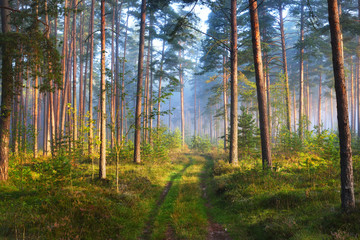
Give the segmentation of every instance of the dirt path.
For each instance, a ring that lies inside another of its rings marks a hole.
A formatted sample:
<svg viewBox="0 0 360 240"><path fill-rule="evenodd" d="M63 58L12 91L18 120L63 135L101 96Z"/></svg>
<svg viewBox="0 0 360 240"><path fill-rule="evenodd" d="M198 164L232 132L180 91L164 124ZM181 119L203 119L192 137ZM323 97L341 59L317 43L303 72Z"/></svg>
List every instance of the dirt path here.
<svg viewBox="0 0 360 240"><path fill-rule="evenodd" d="M190 170L196 167L200 170L196 170L194 173L198 176L196 181L199 187L198 199L203 198L205 201L206 214L205 219L207 218L208 226L206 230L207 231L206 238L208 240L231 240L228 233L226 231L220 224L216 223L210 215L209 210L211 207L210 200L206 193L207 188L204 174L200 172L203 166L205 160L193 160L193 156L196 156L198 158L204 158L196 155L188 155L190 162L183 167L178 173L174 174L164 188L161 194L154 207L150 212L150 216L145 226L141 239L149 239L154 238L153 233L155 234L154 229L155 222L163 205L165 205L169 203L164 204L165 201L170 202L176 201L168 198L172 200L166 200L167 196L173 193L169 193L174 185L174 190L177 189L178 184L185 187L185 183L181 182L174 184L174 183L175 179L180 179L184 176L190 174L184 172L191 166ZM170 222L166 228L165 237L166 240L174 240L178 239L178 237Z"/></svg>
<svg viewBox="0 0 360 240"><path fill-rule="evenodd" d="M157 216L160 209L165 200L165 199L169 192L173 184L174 180L175 179L182 175L186 170L192 163L192 161L191 161L186 165L185 165L183 169L179 172L171 177L170 181L167 183L162 192L155 206L152 210L150 214L150 217L147 223L146 223L142 238L140 239L146 239L144 240L150 239L153 232L154 224L156 217ZM173 235L172 233L170 236Z"/></svg>
<svg viewBox="0 0 360 240"><path fill-rule="evenodd" d="M207 211L208 221L209 221L208 232L207 240L231 240L231 239L227 231L219 224L213 221L212 217L210 216L209 211ZM209 198L207 195L206 190L207 192L207 187L205 183L205 180L203 174L201 176L201 182L202 196L205 200L206 201L205 205L207 209L211 208L211 206Z"/></svg>

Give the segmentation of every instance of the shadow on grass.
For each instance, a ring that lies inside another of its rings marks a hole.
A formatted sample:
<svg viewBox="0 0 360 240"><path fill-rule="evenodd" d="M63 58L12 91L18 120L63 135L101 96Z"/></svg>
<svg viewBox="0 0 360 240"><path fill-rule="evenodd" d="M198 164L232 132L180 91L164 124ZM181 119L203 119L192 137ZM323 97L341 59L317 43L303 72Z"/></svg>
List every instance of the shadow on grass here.
<svg viewBox="0 0 360 240"><path fill-rule="evenodd" d="M189 163L185 165L183 169L176 174L172 175L170 179L170 180L165 187L154 207L150 212L149 217L150 215L149 219L146 224L143 233L142 239L151 239L151 234L152 236L155 220L161 207L173 184L175 179L177 179L181 178L181 177L188 167L192 165L193 161L192 158Z"/></svg>

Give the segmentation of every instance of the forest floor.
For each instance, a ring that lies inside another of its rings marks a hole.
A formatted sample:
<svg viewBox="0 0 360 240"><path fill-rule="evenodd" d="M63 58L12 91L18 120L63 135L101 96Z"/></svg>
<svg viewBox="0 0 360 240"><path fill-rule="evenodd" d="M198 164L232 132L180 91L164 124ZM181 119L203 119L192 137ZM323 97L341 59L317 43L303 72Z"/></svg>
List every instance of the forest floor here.
<svg viewBox="0 0 360 240"><path fill-rule="evenodd" d="M96 179L97 163L93 166L89 160L77 161L63 157L48 159L17 158L12 160L10 168L10 180L4 184L0 184L0 239L170 239L207 239L211 240L244 239L360 239L360 210L346 216L340 212L339 171L337 165L314 157L305 159L303 155L293 159L275 160L276 169L271 172L263 172L259 160L243 160L238 167L233 167L222 160L227 154L216 152L206 154L188 153L175 153L168 159L144 162L136 165L130 159L119 162L119 183L117 188L116 179L115 163L109 160L107 168L107 180L101 181ZM359 159L355 158L354 164L356 196L359 200Z"/></svg>
<svg viewBox="0 0 360 240"><path fill-rule="evenodd" d="M224 228L215 222L209 214L210 204L205 190L207 189L203 175L206 161L205 157L195 154L188 154L178 153L172 155L170 161L145 162L139 165L128 161L120 163L119 170L119 181L118 192L116 189L115 164L109 160L107 169L108 177L106 181L96 180L97 164L93 165L87 160L76 163L65 157L53 159L37 159L27 158L13 159L10 169L10 182L0 185L0 239L219 239L230 239Z"/></svg>

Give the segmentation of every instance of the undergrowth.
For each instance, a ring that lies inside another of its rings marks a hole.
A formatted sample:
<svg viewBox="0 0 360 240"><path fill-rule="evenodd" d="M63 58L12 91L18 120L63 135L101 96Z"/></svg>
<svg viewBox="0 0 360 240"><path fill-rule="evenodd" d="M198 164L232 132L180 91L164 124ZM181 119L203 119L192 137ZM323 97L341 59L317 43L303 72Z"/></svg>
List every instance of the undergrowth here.
<svg viewBox="0 0 360 240"><path fill-rule="evenodd" d="M261 165L261 159L244 159L239 162L239 166L235 167L226 162L227 157L224 153L218 152L209 155L206 167L209 188L208 193L211 197L214 207L211 211L216 220L229 229L233 239L360 239L360 210L347 215L340 212L340 174L339 157L332 158L324 158L327 154L311 152L307 153L299 152L293 155L291 159L280 155L273 159L273 171L263 171ZM359 180L360 160L359 156L354 156L354 169L356 198L359 199ZM325 151L329 152L327 147Z"/></svg>

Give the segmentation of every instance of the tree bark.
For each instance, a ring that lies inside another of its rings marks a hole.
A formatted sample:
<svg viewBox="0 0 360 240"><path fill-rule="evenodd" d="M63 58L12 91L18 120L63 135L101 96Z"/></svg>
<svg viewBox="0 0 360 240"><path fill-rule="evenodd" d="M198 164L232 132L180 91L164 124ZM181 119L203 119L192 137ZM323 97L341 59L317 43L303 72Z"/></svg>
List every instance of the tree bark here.
<svg viewBox="0 0 360 240"><path fill-rule="evenodd" d="M354 92L354 83L353 66L353 58L351 55L351 60L350 65L351 63L350 70L350 78L351 82L350 86L351 88L350 92L351 96L350 98L351 114L351 131L354 132L355 132L355 108L354 101L355 97Z"/></svg>
<svg viewBox="0 0 360 240"><path fill-rule="evenodd" d="M293 120L294 128L294 133L296 130L296 96L295 87L294 85L293 94L293 110L294 122Z"/></svg>
<svg viewBox="0 0 360 240"><path fill-rule="evenodd" d="M63 46L62 51L62 64L61 62L62 68L62 84L63 90L59 89L57 93L57 110L56 114L57 118L57 127L58 125L57 132L57 138L60 139L62 135L62 130L61 125L63 124L62 122L60 126L60 121L61 115L60 117L61 109L61 95L63 91L63 98L66 98L64 97L66 89L65 91L65 82L66 76L65 72L66 70L67 50L67 42L68 36L67 38L68 32L68 15L67 11L68 5L68 0L65 0L65 4L64 23Z"/></svg>
<svg viewBox="0 0 360 240"><path fill-rule="evenodd" d="M225 65L226 63L226 56L224 52L223 57L223 95L224 113L224 149L226 152L227 148L227 143L228 139L227 138L228 121L227 114L228 116L227 107L227 77Z"/></svg>
<svg viewBox="0 0 360 240"><path fill-rule="evenodd" d="M300 85L299 92L300 90L299 97L299 135L302 140L303 134L303 123L304 103L304 63L303 59L304 53L304 1L301 1L301 9L300 28L300 77L299 81Z"/></svg>
<svg viewBox="0 0 360 240"><path fill-rule="evenodd" d="M237 114L238 102L238 95L237 72L237 59L238 61L237 52L237 10L237 0L231 0L231 35L230 39L231 45L230 55L231 59L231 99L230 122L230 155L229 162L234 165L238 165L238 118Z"/></svg>
<svg viewBox="0 0 360 240"><path fill-rule="evenodd" d="M165 43L165 39L163 39L162 51L161 55L160 68L159 85L158 90L158 106L157 112L158 110L157 118L157 129L158 131L160 127L160 123L161 107L161 87L163 75L163 67L164 59ZM166 23L166 20L165 21Z"/></svg>
<svg viewBox="0 0 360 240"><path fill-rule="evenodd" d="M144 119L143 123L144 139L143 137L144 142L147 142L148 138L149 126L149 110L150 82L150 61L151 41L151 29L150 31L151 26L150 25L149 32L147 49L146 64L145 83L144 105L144 115L143 119Z"/></svg>
<svg viewBox="0 0 360 240"><path fill-rule="evenodd" d="M92 158L93 150L93 68L94 48L94 37L93 33L94 29L94 14L95 0L92 0L91 10L90 25L90 31L89 31L91 35L90 38L90 49L89 78L89 126L88 147L88 152L91 158Z"/></svg>
<svg viewBox="0 0 360 240"><path fill-rule="evenodd" d="M76 20L77 4L77 0L74 0L74 4L73 23L73 49L73 105L72 103L73 111L73 146L74 148L77 141L77 104L76 87L77 67L76 38L77 31L76 28Z"/></svg>
<svg viewBox="0 0 360 240"><path fill-rule="evenodd" d="M257 6L257 1L249 0L250 12L251 22L252 40L254 60L256 80L259 113L262 153L263 168L271 168L272 166L269 131L267 111L266 107L267 103L265 88L265 83L262 60L261 51L261 46L259 26Z"/></svg>
<svg viewBox="0 0 360 240"><path fill-rule="evenodd" d="M101 124L100 129L100 142L101 140L100 149L99 173L99 178L102 179L106 179L106 92L105 69L105 0L101 0L101 80L100 105L101 103L100 115L101 121L100 119Z"/></svg>
<svg viewBox="0 0 360 240"><path fill-rule="evenodd" d="M358 101L357 106L358 120L357 125L358 123L358 136L360 139L360 36L358 36L357 53L357 92L358 90L357 95ZM358 21L360 21L360 0L358 0Z"/></svg>
<svg viewBox="0 0 360 240"><path fill-rule="evenodd" d="M137 163L141 163L140 144L141 118L141 113L142 107L141 100L143 80L143 63L144 49L145 31L146 9L146 0L142 0L141 11L140 33L139 40L139 47L138 68L138 72L137 91L136 98L135 121L135 126L134 149L134 162Z"/></svg>
<svg viewBox="0 0 360 240"><path fill-rule="evenodd" d="M2 45L2 81L1 104L0 127L0 181L6 181L8 178L9 148L10 124L11 113L12 109L13 86L12 65L12 60L10 56L10 48L5 44ZM10 32L10 11L4 8L9 7L8 0L0 0L0 3L3 8L1 8L2 30L3 34L6 34Z"/></svg>
<svg viewBox="0 0 360 240"><path fill-rule="evenodd" d="M181 64L182 58L182 52L183 51L179 50L179 55L180 63L179 67L180 85L180 90L181 114L181 126L182 142L182 146L186 145L185 144L185 124L184 107L184 84L183 77L182 62Z"/></svg>
<svg viewBox="0 0 360 240"><path fill-rule="evenodd" d="M33 157L36 158L37 158L38 148L38 115L39 107L38 109L39 103L39 81L38 76L36 73L34 80L34 107L33 126L34 133L33 152ZM35 66L35 72L37 72L38 68L38 66Z"/></svg>
<svg viewBox="0 0 360 240"><path fill-rule="evenodd" d="M281 44L282 51L283 71L284 76L285 92L286 115L286 121L288 130L291 131L291 103L289 87L288 70L287 64L286 47L285 39L284 24L283 13L282 4L279 5L280 24Z"/></svg>
<svg viewBox="0 0 360 240"><path fill-rule="evenodd" d="M321 102L322 86L322 73L320 73L319 78L319 91L318 95L319 93L318 104L318 123L319 131L321 131Z"/></svg>
<svg viewBox="0 0 360 240"><path fill-rule="evenodd" d="M122 75L121 98L121 103L120 110L121 108L120 119L121 124L120 129L120 138L122 141L123 137L124 129L126 129L126 110L125 105L126 107L125 94L125 68L126 50L127 44L128 28L129 12L127 15L126 26L124 44L124 49L122 67ZM124 121L125 119L125 123L124 125Z"/></svg>
<svg viewBox="0 0 360 240"><path fill-rule="evenodd" d="M194 78L194 136L198 135L197 134L197 110L196 105L197 107L196 100L197 102L196 97L196 92L197 94L196 88L197 86L196 81L197 83L196 78Z"/></svg>
<svg viewBox="0 0 360 240"><path fill-rule="evenodd" d="M330 30L331 36L332 54L333 68L335 81L335 85L337 105L338 126L340 145L340 149L341 181L341 207L344 212L351 212L355 207L354 185L353 178L352 156L351 141L351 134L349 125L348 106L345 80L344 65L344 59L342 49L342 44L341 29L339 17L337 0L328 0L328 7Z"/></svg>

